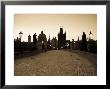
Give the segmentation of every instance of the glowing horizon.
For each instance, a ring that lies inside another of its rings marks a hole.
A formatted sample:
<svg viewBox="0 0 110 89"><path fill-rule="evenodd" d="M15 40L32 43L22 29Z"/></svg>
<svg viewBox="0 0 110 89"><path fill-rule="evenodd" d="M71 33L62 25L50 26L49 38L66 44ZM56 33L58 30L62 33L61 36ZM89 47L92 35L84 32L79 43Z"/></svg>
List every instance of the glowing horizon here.
<svg viewBox="0 0 110 89"><path fill-rule="evenodd" d="M77 40L79 35L79 39L83 38L82 37L83 32L87 33L86 34L87 39L89 36L90 30L93 34L92 38L95 40L97 40L97 15L95 14L15 14L14 17L14 38L20 37L19 36L19 32L23 32L22 41L28 41L28 36L30 33L31 37L31 41L33 41L33 37L34 33L36 33L38 38L38 36L41 32L42 31L43 31L47 38L48 41L49 36L50 34L50 38L56 37L57 39L57 36L60 30L60 26L63 26L63 32L67 31L66 32L66 40L70 40L71 41L73 39Z"/></svg>

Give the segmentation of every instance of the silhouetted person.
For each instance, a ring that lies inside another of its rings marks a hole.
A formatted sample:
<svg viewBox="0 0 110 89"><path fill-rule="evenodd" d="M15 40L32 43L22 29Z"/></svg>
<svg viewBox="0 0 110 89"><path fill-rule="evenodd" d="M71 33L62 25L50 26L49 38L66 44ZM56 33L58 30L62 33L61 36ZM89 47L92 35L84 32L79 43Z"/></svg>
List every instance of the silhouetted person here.
<svg viewBox="0 0 110 89"><path fill-rule="evenodd" d="M82 39L82 50L88 51L87 50L87 43L86 36L85 32L83 32Z"/></svg>

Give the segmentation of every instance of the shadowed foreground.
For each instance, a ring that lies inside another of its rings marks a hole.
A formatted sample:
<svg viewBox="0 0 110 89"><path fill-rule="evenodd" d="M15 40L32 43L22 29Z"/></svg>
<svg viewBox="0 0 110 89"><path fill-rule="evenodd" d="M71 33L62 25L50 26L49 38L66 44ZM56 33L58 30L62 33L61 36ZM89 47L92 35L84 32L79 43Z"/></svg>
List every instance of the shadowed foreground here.
<svg viewBox="0 0 110 89"><path fill-rule="evenodd" d="M78 51L74 51L70 52L71 51L57 50L51 50L53 51L49 51L41 53L40 54L28 57L22 58L15 60L14 69L15 76L96 76L97 74L97 56L94 54Z"/></svg>

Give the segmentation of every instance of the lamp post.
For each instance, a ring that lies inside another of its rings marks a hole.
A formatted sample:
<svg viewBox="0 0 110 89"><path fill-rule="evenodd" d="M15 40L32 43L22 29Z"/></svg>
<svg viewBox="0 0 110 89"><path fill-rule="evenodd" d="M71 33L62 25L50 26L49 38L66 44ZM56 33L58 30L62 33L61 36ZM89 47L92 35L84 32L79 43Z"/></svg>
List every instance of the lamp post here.
<svg viewBox="0 0 110 89"><path fill-rule="evenodd" d="M22 49L21 40L23 33L21 32L19 33L20 39L20 50L22 54Z"/></svg>
<svg viewBox="0 0 110 89"><path fill-rule="evenodd" d="M93 40L92 36L93 36L92 32L90 30L89 37L88 44L87 45L87 49L89 52L93 50Z"/></svg>
<svg viewBox="0 0 110 89"><path fill-rule="evenodd" d="M23 34L21 31L19 34L20 38L20 42Z"/></svg>

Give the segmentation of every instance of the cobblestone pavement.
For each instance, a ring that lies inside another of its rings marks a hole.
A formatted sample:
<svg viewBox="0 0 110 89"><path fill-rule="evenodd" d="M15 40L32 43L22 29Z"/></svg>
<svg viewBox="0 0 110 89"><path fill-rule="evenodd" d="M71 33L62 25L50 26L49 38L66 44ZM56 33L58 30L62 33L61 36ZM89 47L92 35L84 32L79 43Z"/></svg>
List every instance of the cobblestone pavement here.
<svg viewBox="0 0 110 89"><path fill-rule="evenodd" d="M14 65L14 72L15 76L96 76L97 74L97 56L94 54L78 51L77 52L71 51L73 52L61 50L52 50L50 51L44 52L37 55L32 56L28 57L15 60Z"/></svg>

